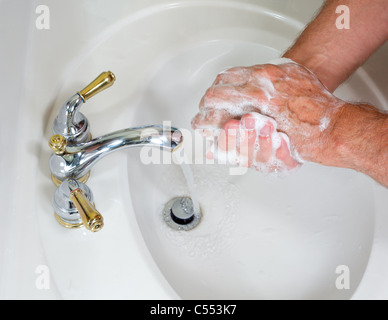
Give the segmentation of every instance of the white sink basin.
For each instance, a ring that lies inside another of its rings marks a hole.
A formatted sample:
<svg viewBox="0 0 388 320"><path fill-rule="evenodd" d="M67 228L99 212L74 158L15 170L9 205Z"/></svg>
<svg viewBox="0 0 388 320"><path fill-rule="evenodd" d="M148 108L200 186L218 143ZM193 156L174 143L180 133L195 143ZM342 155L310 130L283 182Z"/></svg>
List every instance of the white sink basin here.
<svg viewBox="0 0 388 320"><path fill-rule="evenodd" d="M2 220L6 228L0 236L0 298L69 299L196 299L257 299L278 298L311 299L388 298L388 260L385 254L388 248L387 190L368 178L353 171L307 164L294 175L280 179L251 171L242 176L230 176L227 167L215 165L192 165L198 195L203 211L203 220L194 230L187 232L170 230L162 220L162 207L171 198L189 193L179 165L143 165L140 160L140 150L123 151L107 157L94 167L88 185L93 190L97 208L105 217L105 228L95 235L83 229L67 231L56 222L51 205L51 197L55 189L50 179L47 142L51 135L52 122L62 104L102 71L112 70L118 79L113 87L89 101L81 110L89 119L93 137L126 127L171 122L173 126L190 130L190 120L195 115L200 98L219 72L229 67L262 63L276 57L289 46L322 1L286 1L278 5L272 1L170 1L119 0L97 5L88 1L71 0L66 2L48 1L50 12L50 30L30 29L36 17L34 3L22 7L10 1L2 2L0 13L5 25L12 26L14 14L23 15L25 23L6 31L5 38L18 31L11 48L15 52L26 52L25 56L8 53L5 58L16 61L3 66L8 73L16 62L19 66L9 79L11 86L2 95L5 103L16 107L2 109L2 146L10 157L1 158L5 178L1 183ZM384 86L382 71L388 68L385 46L349 82L338 90L337 96L354 101L369 101L381 108L387 108L388 96L381 91ZM350 288L342 291L336 285L338 266L346 266L350 272ZM3 137L17 129L12 141Z"/></svg>
<svg viewBox="0 0 388 320"><path fill-rule="evenodd" d="M353 295L363 277L368 263L374 237L374 219L376 211L374 200L373 183L370 179L353 171L308 164L295 174L285 178L267 177L252 170L241 176L230 175L228 168L221 165L192 165L198 196L203 212L203 219L197 228L189 232L171 230L162 220L162 211L165 203L177 196L191 195L179 165L154 164L143 165L137 153L130 153L128 171L132 200L139 224L149 249L165 277L181 297L187 299L271 299L275 298L296 299L346 299ZM146 118L149 123L161 123L168 120L175 126L188 130L192 113L206 88L214 79L214 75L231 66L248 65L277 58L276 43L254 44L254 39L244 41L236 34L236 38L209 42L205 41L160 61L160 65L146 81L134 118L136 123ZM339 91L339 96L363 99L353 88L366 87L361 73ZM346 265L351 271L351 286L349 290L338 290L336 286L337 268ZM267 21L268 31L262 26L254 35L270 33L272 26ZM264 21L259 12L256 20ZM288 24L288 30L292 30L293 24ZM280 34L287 32L279 30Z"/></svg>

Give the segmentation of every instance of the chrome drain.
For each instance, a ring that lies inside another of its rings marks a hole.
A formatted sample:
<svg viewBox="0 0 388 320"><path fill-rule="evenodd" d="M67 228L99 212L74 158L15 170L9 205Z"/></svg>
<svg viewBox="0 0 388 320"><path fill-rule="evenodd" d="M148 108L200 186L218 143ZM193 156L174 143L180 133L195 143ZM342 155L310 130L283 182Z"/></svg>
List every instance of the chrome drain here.
<svg viewBox="0 0 388 320"><path fill-rule="evenodd" d="M189 197L178 197L172 199L168 202L166 204L163 211L163 219L167 224L167 225L176 230L184 231L188 231L196 227L199 223L201 219L202 215L201 210L195 210L194 208L192 199Z"/></svg>

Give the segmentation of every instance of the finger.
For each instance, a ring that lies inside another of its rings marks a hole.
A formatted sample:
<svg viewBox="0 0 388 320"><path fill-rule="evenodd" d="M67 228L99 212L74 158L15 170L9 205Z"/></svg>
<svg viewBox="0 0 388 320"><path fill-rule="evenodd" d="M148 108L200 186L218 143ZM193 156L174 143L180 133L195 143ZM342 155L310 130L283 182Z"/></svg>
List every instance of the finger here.
<svg viewBox="0 0 388 320"><path fill-rule="evenodd" d="M258 139L258 143L259 147L256 154L256 162L259 163L267 163L271 160L273 153L273 147L272 134L264 134L260 133ZM267 125L262 129L269 132L273 129L271 129L271 125Z"/></svg>
<svg viewBox="0 0 388 320"><path fill-rule="evenodd" d="M220 150L228 152L229 151L234 151L236 150L237 142L237 136L240 129L240 122L237 120L229 120L225 125L219 136L218 141L218 147Z"/></svg>
<svg viewBox="0 0 388 320"><path fill-rule="evenodd" d="M243 67L237 67L229 69L228 69L218 74L213 84L213 86L228 84L232 84L237 86L245 84L249 79L251 74L251 70L249 68Z"/></svg>
<svg viewBox="0 0 388 320"><path fill-rule="evenodd" d="M213 160L214 158L214 153L212 151L208 151L206 154L206 158L210 160Z"/></svg>
<svg viewBox="0 0 388 320"><path fill-rule="evenodd" d="M241 126L240 135L239 139L238 152L240 156L240 163L251 168L255 160L256 146L257 135L258 136L256 129L256 117L253 113L248 113L242 117L241 122Z"/></svg>
<svg viewBox="0 0 388 320"><path fill-rule="evenodd" d="M251 113L251 114L244 116L245 127L251 128L254 126L256 129L257 137L257 141L255 141L255 156L254 160L258 163L267 163L271 158L273 154L273 145L272 136L276 129L276 122L270 118L257 113Z"/></svg>
<svg viewBox="0 0 388 320"><path fill-rule="evenodd" d="M280 146L276 152L276 158L282 161L285 167L290 170L300 166L300 163L293 158L290 151L289 142L289 137L282 133L279 133L279 134L281 138L281 142Z"/></svg>
<svg viewBox="0 0 388 320"><path fill-rule="evenodd" d="M198 127L198 123L209 125L217 125L220 129L229 119L238 119L245 114L252 111L257 111L257 97L254 95L247 95L243 88L245 86L239 86L230 85L226 86L214 86L208 89L203 97L199 106L201 117L196 118ZM258 97L261 94L259 89L256 89Z"/></svg>
<svg viewBox="0 0 388 320"><path fill-rule="evenodd" d="M208 110L202 111L197 114L191 121L191 125L194 130L198 129L199 130L201 129L222 128L228 120L232 119L233 117L230 113L225 110L221 110L209 109Z"/></svg>

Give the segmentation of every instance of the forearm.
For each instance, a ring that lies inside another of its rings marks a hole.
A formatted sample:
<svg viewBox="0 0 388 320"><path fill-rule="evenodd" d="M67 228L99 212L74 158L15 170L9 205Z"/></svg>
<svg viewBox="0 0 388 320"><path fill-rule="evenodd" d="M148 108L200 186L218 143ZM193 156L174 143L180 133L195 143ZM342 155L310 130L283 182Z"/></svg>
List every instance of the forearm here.
<svg viewBox="0 0 388 320"><path fill-rule="evenodd" d="M368 175L388 188L388 115L380 112L376 109L368 105L357 105L347 104L343 108L331 130L330 139L327 143L328 148L327 165L349 168L353 169Z"/></svg>
<svg viewBox="0 0 388 320"><path fill-rule="evenodd" d="M311 22L292 47L283 55L305 66L315 73L324 85L332 92L343 82L375 52L388 38L388 0L328 0L325 4L316 18ZM339 16L336 12L338 5L345 5L349 7L350 11L350 29L337 29L336 25L336 21Z"/></svg>

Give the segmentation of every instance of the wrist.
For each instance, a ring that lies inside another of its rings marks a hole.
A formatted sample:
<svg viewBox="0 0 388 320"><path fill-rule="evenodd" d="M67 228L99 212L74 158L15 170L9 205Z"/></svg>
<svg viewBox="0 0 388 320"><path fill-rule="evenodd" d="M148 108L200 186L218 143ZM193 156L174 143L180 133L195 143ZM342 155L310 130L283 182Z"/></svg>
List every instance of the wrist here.
<svg viewBox="0 0 388 320"><path fill-rule="evenodd" d="M377 153L377 159L376 163L378 168L373 168L373 170L368 174L376 180L388 188L388 115L385 115L385 118L382 124L381 129L381 135L377 136L379 143L379 149Z"/></svg>
<svg viewBox="0 0 388 320"><path fill-rule="evenodd" d="M388 116L380 112L376 109L367 105L361 105L345 104L338 113L328 138L329 154L328 158L332 163L328 165L353 169L368 175L384 185L388 186Z"/></svg>
<svg viewBox="0 0 388 320"><path fill-rule="evenodd" d="M320 52L312 55L311 50L304 50L304 48L299 49L299 47L292 48L283 55L284 58L288 58L305 67L314 73L320 81L330 92L334 92L337 87L348 77L347 73L344 77L343 74L345 73L338 71L342 69L341 65L337 65L327 57L324 53ZM308 51L308 54L304 53Z"/></svg>

